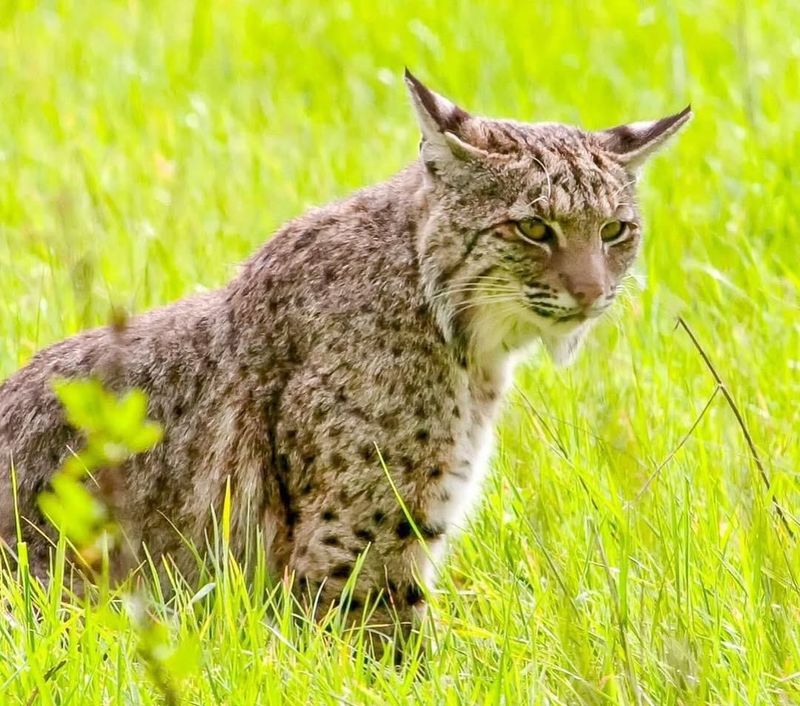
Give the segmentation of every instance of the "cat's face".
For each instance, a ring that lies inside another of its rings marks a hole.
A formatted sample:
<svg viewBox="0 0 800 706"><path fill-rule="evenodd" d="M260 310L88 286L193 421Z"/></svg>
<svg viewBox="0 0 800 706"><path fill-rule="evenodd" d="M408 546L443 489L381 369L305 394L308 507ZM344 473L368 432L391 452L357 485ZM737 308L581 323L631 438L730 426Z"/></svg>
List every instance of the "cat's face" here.
<svg viewBox="0 0 800 706"><path fill-rule="evenodd" d="M643 161L690 118L689 110L656 122L634 124L594 133L559 124L530 124L473 117L407 76L423 135L420 152L427 174L427 198L430 214L421 245L440 319L447 318L453 327L481 321L480 335L502 337L496 344L516 348L539 336L557 360L569 359L583 331L612 304L638 251L641 228L635 197L635 173Z"/></svg>

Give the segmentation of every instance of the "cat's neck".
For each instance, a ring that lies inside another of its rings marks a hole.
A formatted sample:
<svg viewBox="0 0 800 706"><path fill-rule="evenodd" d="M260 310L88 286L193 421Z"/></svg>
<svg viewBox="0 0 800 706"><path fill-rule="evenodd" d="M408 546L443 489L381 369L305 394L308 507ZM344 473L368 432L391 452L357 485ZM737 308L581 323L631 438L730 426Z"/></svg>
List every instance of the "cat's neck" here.
<svg viewBox="0 0 800 706"><path fill-rule="evenodd" d="M446 252L431 243L431 232L436 226L433 216L436 206L427 187L423 165L417 165L401 173L406 188L415 189L413 197L405 199L413 211L411 220L416 224L413 235L419 266L420 287L429 309L444 339L454 350L455 355L468 370L471 377L501 392L508 386L514 366L539 341L540 331L530 323L508 311L504 312L491 305L469 306L469 298L475 291L471 282L453 282L450 278L457 269L462 252Z"/></svg>

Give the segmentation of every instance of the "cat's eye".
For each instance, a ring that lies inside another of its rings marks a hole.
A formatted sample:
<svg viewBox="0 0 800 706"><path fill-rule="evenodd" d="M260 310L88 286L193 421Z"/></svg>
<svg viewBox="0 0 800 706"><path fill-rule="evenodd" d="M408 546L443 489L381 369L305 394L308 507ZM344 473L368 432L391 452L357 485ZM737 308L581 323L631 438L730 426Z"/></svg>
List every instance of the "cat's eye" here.
<svg viewBox="0 0 800 706"><path fill-rule="evenodd" d="M552 228L542 221L536 218L528 218L516 222L516 228L523 237L525 239L540 243L548 242L554 238L554 233Z"/></svg>
<svg viewBox="0 0 800 706"><path fill-rule="evenodd" d="M620 239L625 233L627 229L627 223L618 220L616 221L610 221L603 226L600 233L602 241L608 243Z"/></svg>

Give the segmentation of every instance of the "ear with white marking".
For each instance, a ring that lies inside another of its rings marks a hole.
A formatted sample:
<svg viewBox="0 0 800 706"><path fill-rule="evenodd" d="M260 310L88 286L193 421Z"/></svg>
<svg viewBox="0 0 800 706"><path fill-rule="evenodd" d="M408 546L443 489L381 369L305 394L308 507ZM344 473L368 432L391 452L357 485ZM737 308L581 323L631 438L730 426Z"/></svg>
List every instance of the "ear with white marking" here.
<svg viewBox="0 0 800 706"><path fill-rule="evenodd" d="M420 152L423 161L433 174L452 175L469 163L481 160L488 156L486 152L464 140L465 128L472 118L468 113L447 99L430 90L406 69L405 79L418 121L422 136Z"/></svg>
<svg viewBox="0 0 800 706"><path fill-rule="evenodd" d="M637 171L646 160L658 150L692 118L691 106L687 106L684 110L676 114L657 120L640 122L622 125L594 133L606 150L615 155L632 171Z"/></svg>

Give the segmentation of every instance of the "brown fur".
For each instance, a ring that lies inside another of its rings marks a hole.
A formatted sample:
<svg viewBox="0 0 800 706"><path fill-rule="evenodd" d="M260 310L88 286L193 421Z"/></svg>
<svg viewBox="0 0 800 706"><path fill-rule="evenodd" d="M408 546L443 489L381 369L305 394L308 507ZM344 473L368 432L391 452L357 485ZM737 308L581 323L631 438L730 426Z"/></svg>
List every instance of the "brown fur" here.
<svg viewBox="0 0 800 706"><path fill-rule="evenodd" d="M132 526L126 529L156 557L167 554L189 575L193 563L177 531L203 548L230 478L234 503L232 551L243 560L248 526L258 526L265 535L270 569L278 576L293 570L301 592L319 593L324 606L338 596L360 553L367 552L351 606L357 610L368 594L383 594L401 619L407 620L421 604L420 584L432 581L435 567L421 546L420 534L434 559L442 555L446 536L463 524L489 458L493 423L516 355L541 339L558 360L570 356L593 318L609 305L638 248L640 225L634 197L635 171L644 158L688 119L688 112L663 120L595 133L564 125L515 123L473 117L406 76L422 131L421 159L388 181L291 221L242 267L240 274L222 290L185 300L132 319L124 330L95 329L47 348L0 387L0 537L12 550L16 543L9 468L15 465L23 530L37 572L46 575L51 536L35 502L63 457L82 442L68 425L50 387L53 376L80 377L101 374L116 391L136 386L150 394L149 414L166 428L163 441L150 452L131 459L123 468ZM555 239L544 245L525 241L514 224L532 216L552 224ZM603 246L599 228L613 218L630 223L626 241ZM379 459L378 449L417 529L403 512Z"/></svg>

